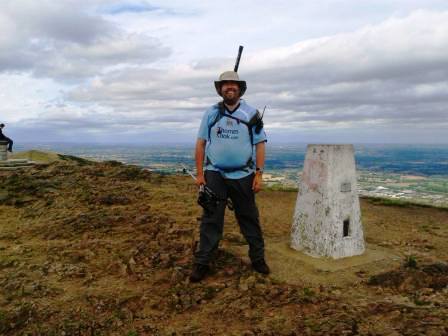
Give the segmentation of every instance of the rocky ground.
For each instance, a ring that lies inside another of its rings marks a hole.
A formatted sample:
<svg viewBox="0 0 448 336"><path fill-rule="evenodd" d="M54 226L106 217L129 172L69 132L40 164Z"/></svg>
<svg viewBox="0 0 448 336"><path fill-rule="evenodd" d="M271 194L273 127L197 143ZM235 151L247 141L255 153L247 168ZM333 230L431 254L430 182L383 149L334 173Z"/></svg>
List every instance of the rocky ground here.
<svg viewBox="0 0 448 336"><path fill-rule="evenodd" d="M293 282L285 281L275 275L261 276L252 271L245 255L236 252L244 243L233 218L228 216L224 238L215 260L212 274L201 284L189 284L188 277L192 264L192 255L198 235L199 208L195 202L195 189L189 176L162 176L114 162L94 163L64 156L60 161L20 171L0 172L0 335L313 335L448 335L448 210L427 207L385 204L380 200L362 199L363 222L368 246L379 246L390 251L399 258L385 263L368 264L310 278L304 268L302 282L300 277ZM288 237L296 193L266 190L257 196L267 243ZM282 265L272 265L274 270Z"/></svg>

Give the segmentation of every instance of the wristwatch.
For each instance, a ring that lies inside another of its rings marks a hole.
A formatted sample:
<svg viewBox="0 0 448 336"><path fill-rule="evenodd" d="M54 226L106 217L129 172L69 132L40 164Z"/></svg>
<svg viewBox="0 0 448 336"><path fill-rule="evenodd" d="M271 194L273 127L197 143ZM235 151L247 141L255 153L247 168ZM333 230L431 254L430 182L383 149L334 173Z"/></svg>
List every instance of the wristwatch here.
<svg viewBox="0 0 448 336"><path fill-rule="evenodd" d="M263 170L264 172L263 168L256 167L258 168L256 168L256 173L263 174Z"/></svg>

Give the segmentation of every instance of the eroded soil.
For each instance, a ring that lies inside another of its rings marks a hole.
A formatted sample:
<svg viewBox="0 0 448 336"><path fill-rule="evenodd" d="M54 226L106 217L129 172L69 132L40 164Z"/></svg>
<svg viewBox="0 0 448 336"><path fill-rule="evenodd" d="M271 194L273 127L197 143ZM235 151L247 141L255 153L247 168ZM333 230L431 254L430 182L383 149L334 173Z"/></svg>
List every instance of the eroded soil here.
<svg viewBox="0 0 448 336"><path fill-rule="evenodd" d="M198 236L198 221L200 210L195 201L195 189L189 177L157 175L115 162L97 163L66 161L14 172L0 172L0 335L448 335L448 210L414 206L399 207L387 206L372 200L362 200L363 225L368 246L386 249L394 257L320 274L313 266L304 267L292 281L286 281L274 273L282 266L279 260L270 260L274 272L271 276L260 276L252 271L245 255L245 243L231 214L227 215L224 238L216 256L211 275L200 284L189 284L188 277L192 264L192 255ZM288 239L296 193L266 190L259 194L258 200L267 245Z"/></svg>

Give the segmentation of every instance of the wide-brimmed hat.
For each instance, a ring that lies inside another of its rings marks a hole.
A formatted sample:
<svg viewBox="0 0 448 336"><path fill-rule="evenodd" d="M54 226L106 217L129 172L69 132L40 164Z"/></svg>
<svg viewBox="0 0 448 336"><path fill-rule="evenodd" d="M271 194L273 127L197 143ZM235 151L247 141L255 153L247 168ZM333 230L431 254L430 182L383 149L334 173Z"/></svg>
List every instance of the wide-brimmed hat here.
<svg viewBox="0 0 448 336"><path fill-rule="evenodd" d="M237 82L240 88L240 97L242 97L246 91L247 87L246 81L242 80L240 80L237 72L231 71L227 71L222 73L219 77L218 81L214 82L217 93L221 96L221 87L223 82Z"/></svg>

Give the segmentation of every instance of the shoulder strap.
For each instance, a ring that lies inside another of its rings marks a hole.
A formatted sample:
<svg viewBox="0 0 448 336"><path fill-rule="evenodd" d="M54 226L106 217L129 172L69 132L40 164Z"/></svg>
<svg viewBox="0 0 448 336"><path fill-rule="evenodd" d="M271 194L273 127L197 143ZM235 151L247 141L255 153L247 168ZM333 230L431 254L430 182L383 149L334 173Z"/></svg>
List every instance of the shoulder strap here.
<svg viewBox="0 0 448 336"><path fill-rule="evenodd" d="M255 114L251 119L249 122L249 126L252 128L253 126L257 126L255 128L255 133L258 134L260 133L264 125L263 121L263 117L258 110L257 110Z"/></svg>
<svg viewBox="0 0 448 336"><path fill-rule="evenodd" d="M252 131L253 126L257 126L255 128L256 135L260 133L263 126L263 121L259 111L257 110L253 117L247 122L241 119L225 113L225 108L222 101L218 103L218 113L215 118L213 122L209 125L208 132L208 138L210 141L211 129L216 123L224 116L228 118L236 120L238 122L240 122L247 126L249 133L252 146L253 144L253 129Z"/></svg>
<svg viewBox="0 0 448 336"><path fill-rule="evenodd" d="M251 143L253 146L253 132L252 128L251 121L247 122L239 118L235 117L231 115L225 114L225 117L227 117L231 119L233 119L240 123L245 124L248 129L249 134Z"/></svg>
<svg viewBox="0 0 448 336"><path fill-rule="evenodd" d="M247 128L248 127L252 145L254 145L253 136L253 128L255 125L255 133L258 134L260 133L264 125L263 121L263 117L257 109L256 112L252 118L251 118L247 124Z"/></svg>
<svg viewBox="0 0 448 336"><path fill-rule="evenodd" d="M208 126L208 138L210 142L211 136L210 138L211 132L211 130L216 123L224 116L225 112L225 108L223 102L220 102L217 104L218 108L218 112L215 117L215 118L212 123Z"/></svg>

